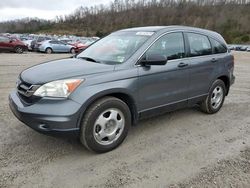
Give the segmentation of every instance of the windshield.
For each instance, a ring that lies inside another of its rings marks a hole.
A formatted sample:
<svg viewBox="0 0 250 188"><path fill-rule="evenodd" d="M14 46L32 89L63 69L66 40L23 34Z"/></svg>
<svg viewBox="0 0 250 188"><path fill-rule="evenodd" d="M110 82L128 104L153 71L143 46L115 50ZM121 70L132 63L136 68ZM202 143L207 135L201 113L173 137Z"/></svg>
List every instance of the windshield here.
<svg viewBox="0 0 250 188"><path fill-rule="evenodd" d="M124 62L135 53L144 42L152 35L153 35L153 32L119 32L110 35L98 41L89 47L77 56L77 58L82 58L88 61L101 63L114 65L115 64L120 64Z"/></svg>

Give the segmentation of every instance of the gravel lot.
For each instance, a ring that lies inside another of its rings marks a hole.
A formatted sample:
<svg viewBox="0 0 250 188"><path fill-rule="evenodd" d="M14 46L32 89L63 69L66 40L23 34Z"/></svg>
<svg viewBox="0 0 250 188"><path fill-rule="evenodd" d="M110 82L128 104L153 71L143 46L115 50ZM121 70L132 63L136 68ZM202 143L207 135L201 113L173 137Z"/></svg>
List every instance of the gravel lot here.
<svg viewBox="0 0 250 188"><path fill-rule="evenodd" d="M236 82L233 86L220 112L214 115L205 115L196 108L180 110L147 120L141 121L137 126L132 127L127 138L123 144L115 150L105 154L95 154L88 151L75 139L50 137L38 133L24 125L15 118L8 107L8 93L15 88L15 82L19 72L28 67L49 60L71 56L67 54L44 54L30 53L22 54L0 53L0 177L0 187L76 187L170 187L174 188L181 187L249 187L250 183L250 53L240 52L235 53L235 68Z"/></svg>

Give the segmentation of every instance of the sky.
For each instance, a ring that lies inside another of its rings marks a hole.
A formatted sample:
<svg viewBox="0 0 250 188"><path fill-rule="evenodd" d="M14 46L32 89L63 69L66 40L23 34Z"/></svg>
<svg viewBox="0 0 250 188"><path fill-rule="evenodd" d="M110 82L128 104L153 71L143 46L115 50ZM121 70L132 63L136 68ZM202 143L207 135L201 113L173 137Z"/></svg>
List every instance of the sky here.
<svg viewBox="0 0 250 188"><path fill-rule="evenodd" d="M81 6L85 7L86 6L91 6L95 5L104 4L104 5L108 4L112 1L110 0L0 0L0 22L5 21L24 18L29 17L36 17L49 20L54 18L59 15L64 15L72 13L75 9Z"/></svg>

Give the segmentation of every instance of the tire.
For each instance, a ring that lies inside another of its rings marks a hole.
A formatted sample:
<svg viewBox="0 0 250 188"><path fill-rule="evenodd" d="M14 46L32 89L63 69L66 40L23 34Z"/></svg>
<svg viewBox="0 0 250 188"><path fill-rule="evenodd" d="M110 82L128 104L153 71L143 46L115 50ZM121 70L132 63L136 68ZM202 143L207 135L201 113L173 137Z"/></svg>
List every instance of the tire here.
<svg viewBox="0 0 250 188"><path fill-rule="evenodd" d="M15 52L19 54L21 54L25 51L24 50L22 47L18 46L15 48Z"/></svg>
<svg viewBox="0 0 250 188"><path fill-rule="evenodd" d="M128 107L124 102L117 98L113 97L105 97L92 104L87 110L85 115L82 120L81 124L80 135L80 140L83 145L88 149L95 152L100 153L111 151L117 147L123 142L126 137L128 132L131 125L131 115L130 111Z"/></svg>
<svg viewBox="0 0 250 188"><path fill-rule="evenodd" d="M54 51L50 48L46 48L45 52L48 54L54 53L52 52Z"/></svg>
<svg viewBox="0 0 250 188"><path fill-rule="evenodd" d="M75 54L76 52L74 48L71 48L70 51L71 54Z"/></svg>
<svg viewBox="0 0 250 188"><path fill-rule="evenodd" d="M213 114L219 111L221 108L224 102L225 97L226 93L226 89L225 85L223 81L219 79L217 79L212 85L209 91L209 93L205 100L203 102L202 100L201 107L200 105L202 111L209 114Z"/></svg>

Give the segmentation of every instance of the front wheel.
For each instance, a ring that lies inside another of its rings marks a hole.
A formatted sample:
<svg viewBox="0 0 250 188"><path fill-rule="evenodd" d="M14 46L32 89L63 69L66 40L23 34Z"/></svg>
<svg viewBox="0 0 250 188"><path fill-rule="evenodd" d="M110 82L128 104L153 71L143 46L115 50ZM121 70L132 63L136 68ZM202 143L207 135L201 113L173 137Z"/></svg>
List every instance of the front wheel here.
<svg viewBox="0 0 250 188"><path fill-rule="evenodd" d="M71 48L70 51L71 54L75 54L76 52L74 48Z"/></svg>
<svg viewBox="0 0 250 188"><path fill-rule="evenodd" d="M90 150L100 153L107 152L114 149L121 144L127 135L129 129L131 125L131 115L130 111L128 107L124 102L117 98L113 97L106 97L99 100L92 105L90 107L87 111L82 121L80 136L80 139L83 145Z"/></svg>
<svg viewBox="0 0 250 188"><path fill-rule="evenodd" d="M217 79L212 85L212 86L209 91L209 93L205 100L201 102L201 110L206 113L211 114L213 114L219 111L222 106L223 105L226 93L226 89L225 85L223 81L219 79Z"/></svg>
<svg viewBox="0 0 250 188"><path fill-rule="evenodd" d="M15 48L15 52L19 54L23 53L24 51L24 49L22 47L18 46Z"/></svg>

